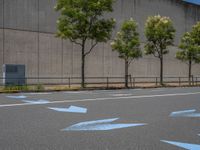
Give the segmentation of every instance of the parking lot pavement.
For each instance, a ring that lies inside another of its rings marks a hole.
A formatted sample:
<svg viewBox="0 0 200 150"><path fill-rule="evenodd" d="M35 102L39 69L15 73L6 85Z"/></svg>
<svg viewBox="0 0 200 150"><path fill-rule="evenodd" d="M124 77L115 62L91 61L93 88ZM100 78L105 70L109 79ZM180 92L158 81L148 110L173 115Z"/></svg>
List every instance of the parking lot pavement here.
<svg viewBox="0 0 200 150"><path fill-rule="evenodd" d="M119 90L97 91L63 92L39 93L0 94L0 118L1 122L0 127L1 132L0 137L0 149L5 150L67 150L143 150L169 150L190 149L188 150L198 149L200 145L200 116L200 88L163 88L159 89L141 89Z"/></svg>

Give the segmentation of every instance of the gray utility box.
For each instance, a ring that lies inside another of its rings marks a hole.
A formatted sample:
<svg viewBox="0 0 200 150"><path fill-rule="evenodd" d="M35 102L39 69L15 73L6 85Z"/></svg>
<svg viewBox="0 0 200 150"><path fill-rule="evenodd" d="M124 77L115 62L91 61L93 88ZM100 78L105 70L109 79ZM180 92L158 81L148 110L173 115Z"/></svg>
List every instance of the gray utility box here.
<svg viewBox="0 0 200 150"><path fill-rule="evenodd" d="M3 83L5 86L12 85L24 85L26 84L25 71L25 65L8 64L4 64L3 67Z"/></svg>

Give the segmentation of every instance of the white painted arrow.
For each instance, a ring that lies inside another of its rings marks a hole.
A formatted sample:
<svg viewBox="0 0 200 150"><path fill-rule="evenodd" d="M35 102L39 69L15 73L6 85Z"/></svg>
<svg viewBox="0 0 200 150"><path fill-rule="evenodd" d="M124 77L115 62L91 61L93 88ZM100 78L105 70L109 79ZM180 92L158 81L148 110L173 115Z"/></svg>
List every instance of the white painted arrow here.
<svg viewBox="0 0 200 150"><path fill-rule="evenodd" d="M68 108L62 108L48 107L49 109L54 110L60 112L65 112L78 113L87 113L87 108L79 107L75 106L71 106Z"/></svg>
<svg viewBox="0 0 200 150"><path fill-rule="evenodd" d="M120 118L113 118L111 119L97 120L93 121L83 122L73 125L64 129L61 130L64 131L104 131L116 129L120 129L124 128L140 126L147 125L143 123L139 123L135 124L137 123L125 124L112 124L110 123L117 120Z"/></svg>
<svg viewBox="0 0 200 150"><path fill-rule="evenodd" d="M162 140L161 141L169 144L174 145L178 147L183 148L189 150L200 150L200 145L187 143L183 143L174 141L170 141Z"/></svg>
<svg viewBox="0 0 200 150"><path fill-rule="evenodd" d="M200 113L196 113L196 110L194 109L190 110L179 111L173 112L169 115L172 117L200 117Z"/></svg>

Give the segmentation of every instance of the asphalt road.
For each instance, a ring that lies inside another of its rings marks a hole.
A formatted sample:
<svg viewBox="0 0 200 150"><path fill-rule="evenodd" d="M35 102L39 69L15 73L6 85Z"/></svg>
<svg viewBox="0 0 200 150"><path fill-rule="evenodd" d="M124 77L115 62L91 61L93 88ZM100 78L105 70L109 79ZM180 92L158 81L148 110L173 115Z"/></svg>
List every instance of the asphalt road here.
<svg viewBox="0 0 200 150"><path fill-rule="evenodd" d="M160 89L144 89L122 90L96 91L70 92L58 92L38 94L36 93L1 94L0 99L0 150L183 150L185 145L189 147L184 149L198 150L200 146L200 115L200 88L162 88ZM87 109L87 113L63 112L50 109L48 107L61 108L69 108L70 106L79 107L83 109ZM168 141L179 143L166 143ZM82 122L86 122L83 124L75 125ZM174 115L169 115L173 112ZM187 142L187 145L182 144ZM140 124L136 126L133 125Z"/></svg>

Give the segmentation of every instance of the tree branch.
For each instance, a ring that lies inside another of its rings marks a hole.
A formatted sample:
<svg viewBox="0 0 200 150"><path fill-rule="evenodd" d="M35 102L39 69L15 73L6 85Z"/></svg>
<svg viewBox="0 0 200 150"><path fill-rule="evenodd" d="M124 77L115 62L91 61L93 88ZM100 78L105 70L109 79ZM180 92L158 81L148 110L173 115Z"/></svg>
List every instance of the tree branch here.
<svg viewBox="0 0 200 150"><path fill-rule="evenodd" d="M82 46L82 44L76 41L71 38L70 37L70 41L78 45Z"/></svg>
<svg viewBox="0 0 200 150"><path fill-rule="evenodd" d="M155 41L153 41L153 45L155 46L155 51L159 54L157 55L154 53L153 52L154 57L160 58L161 56L159 49L157 45L157 42Z"/></svg>
<svg viewBox="0 0 200 150"><path fill-rule="evenodd" d="M130 65L134 59L133 57L130 61L129 59L128 66L130 66Z"/></svg>
<svg viewBox="0 0 200 150"><path fill-rule="evenodd" d="M96 18L96 14L90 18L89 27L88 31L90 32L91 31L93 22Z"/></svg>
<svg viewBox="0 0 200 150"><path fill-rule="evenodd" d="M158 54L157 56L154 52L154 56L158 58L162 57L161 56L160 52L157 45L155 45L156 51Z"/></svg>
<svg viewBox="0 0 200 150"><path fill-rule="evenodd" d="M89 50L89 51L84 54L86 56L90 53L97 44L98 42L96 40L95 44L93 44Z"/></svg>

